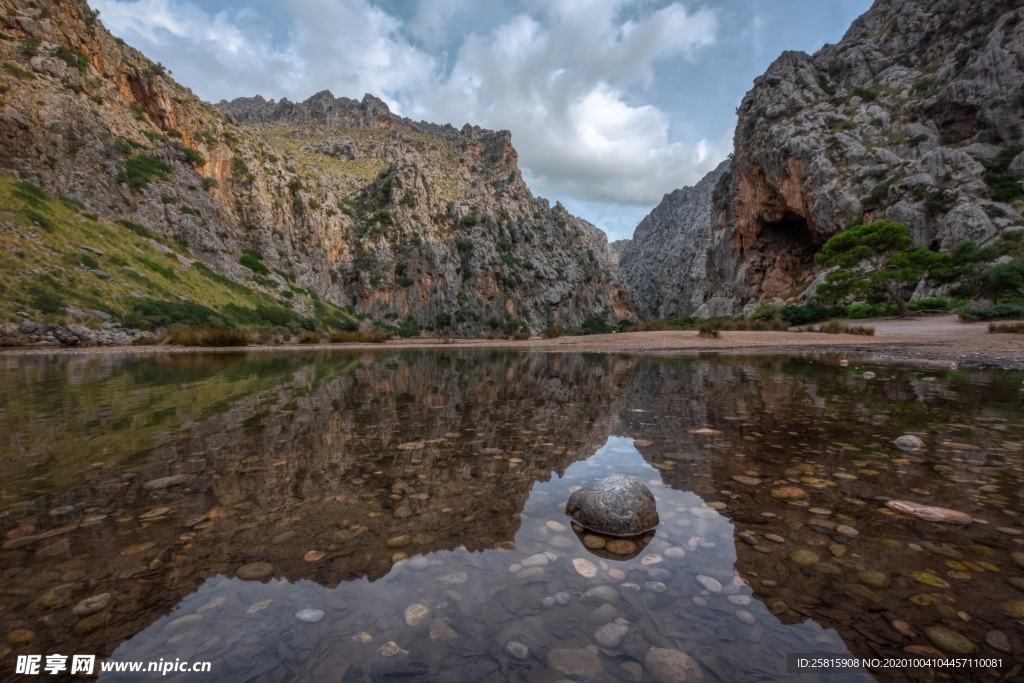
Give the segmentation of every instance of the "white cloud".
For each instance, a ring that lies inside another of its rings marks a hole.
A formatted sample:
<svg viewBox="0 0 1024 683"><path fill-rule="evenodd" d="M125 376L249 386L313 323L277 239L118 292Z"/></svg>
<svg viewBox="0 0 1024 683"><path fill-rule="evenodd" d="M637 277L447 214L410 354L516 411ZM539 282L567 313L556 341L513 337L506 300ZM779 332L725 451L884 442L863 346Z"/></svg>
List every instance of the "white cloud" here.
<svg viewBox="0 0 1024 683"><path fill-rule="evenodd" d="M698 49L712 43L717 29L715 15L707 9L690 14L682 5L672 4L644 18L618 21L619 5L597 1L538 5L537 15L520 14L488 34L466 37L450 77L435 90L421 94L422 108L458 125L467 122L512 130L526 177L539 192L557 198L567 196L586 201L611 201L652 205L670 190L696 181L723 159L728 149L706 139L690 143L672 141L668 115L650 104L632 104L637 89L651 82L655 61L672 57L692 59Z"/></svg>

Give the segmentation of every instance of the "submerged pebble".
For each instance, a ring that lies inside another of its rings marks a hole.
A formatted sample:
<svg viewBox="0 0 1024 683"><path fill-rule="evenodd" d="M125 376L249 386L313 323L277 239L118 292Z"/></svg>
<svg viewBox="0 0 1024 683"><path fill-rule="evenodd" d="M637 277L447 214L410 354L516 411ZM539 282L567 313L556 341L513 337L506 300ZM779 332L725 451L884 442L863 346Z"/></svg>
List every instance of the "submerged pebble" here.
<svg viewBox="0 0 1024 683"><path fill-rule="evenodd" d="M300 621L308 623L316 623L323 619L325 615L324 611L317 609L302 609L295 613L296 618Z"/></svg>

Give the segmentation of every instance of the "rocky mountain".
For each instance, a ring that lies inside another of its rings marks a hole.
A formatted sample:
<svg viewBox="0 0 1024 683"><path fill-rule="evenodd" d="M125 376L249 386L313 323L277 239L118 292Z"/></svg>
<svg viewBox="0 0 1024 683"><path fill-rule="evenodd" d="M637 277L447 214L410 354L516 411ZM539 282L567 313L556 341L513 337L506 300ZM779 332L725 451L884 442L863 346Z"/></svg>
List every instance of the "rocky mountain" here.
<svg viewBox="0 0 1024 683"><path fill-rule="evenodd" d="M728 170L729 162L725 161L693 187L676 190L666 195L661 202L637 227L633 237L623 248L618 262L624 279L634 288L644 313L652 317L663 318L692 312L702 305L707 292L707 259L711 244L712 212L712 195L719 180Z"/></svg>
<svg viewBox="0 0 1024 683"><path fill-rule="evenodd" d="M785 52L758 79L740 104L731 171L719 176L717 191L699 211L713 213L707 269L707 294L698 306L698 293L670 313L740 314L761 302L798 300L820 275L812 257L830 236L850 225L886 217L909 226L916 245L945 250L966 239L983 244L1022 227L1024 163L1024 8L1018 0L964 3L953 0L877 0L869 11L855 21L842 40L815 53ZM661 262L631 267L630 279L661 282ZM702 223L694 223L694 242L707 239ZM659 207L645 223L670 209ZM687 272L681 279L701 279ZM644 305L653 308L648 294Z"/></svg>
<svg viewBox="0 0 1024 683"><path fill-rule="evenodd" d="M2 294L4 315L31 307L33 291L116 318L126 316L141 300L194 301L227 318L227 305L285 309L298 315L339 320L368 317L397 326L401 321L464 333L579 325L585 317L633 318L633 305L619 283L614 256L603 233L559 206L533 196L521 177L509 133L413 122L392 114L383 102L369 95L357 101L321 92L303 103L269 102L257 97L211 107L172 79L166 69L109 34L85 2L2 0L0 18L0 171L14 194L27 192L33 199L3 220L9 248L0 252L4 271L21 274ZM160 241L173 262L160 271L120 251L114 264L105 250L75 232L61 248L59 234L80 223L104 232L112 245L139 237ZM177 284L196 263L207 269L202 273L234 294L210 301L197 286L183 291ZM45 253L33 253L33 236L48 225L55 234ZM44 202L60 198L72 214ZM91 291L86 300L75 299L69 292ZM81 247L94 249L81 264Z"/></svg>

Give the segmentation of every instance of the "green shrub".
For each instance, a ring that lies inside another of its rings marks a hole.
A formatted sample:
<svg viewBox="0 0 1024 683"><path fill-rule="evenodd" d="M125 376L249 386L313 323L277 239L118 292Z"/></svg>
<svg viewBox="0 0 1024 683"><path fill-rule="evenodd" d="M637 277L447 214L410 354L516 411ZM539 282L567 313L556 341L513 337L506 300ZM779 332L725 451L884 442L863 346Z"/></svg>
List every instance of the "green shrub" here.
<svg viewBox="0 0 1024 683"><path fill-rule="evenodd" d="M164 180L168 179L171 169L167 164L149 155L137 155L126 160L126 167L124 172L118 174L117 181L126 183L132 190L142 190L155 179Z"/></svg>
<svg viewBox="0 0 1024 683"><path fill-rule="evenodd" d="M242 251L242 255L239 260L240 264L250 269L253 273L264 276L269 275L271 271L263 262L263 257L258 251L247 249Z"/></svg>
<svg viewBox="0 0 1024 683"><path fill-rule="evenodd" d="M581 325L581 332L586 335L595 334L604 334L611 333L613 330L610 324L602 317L594 315L590 315L585 318Z"/></svg>
<svg viewBox="0 0 1024 683"><path fill-rule="evenodd" d="M5 61L0 67L7 73L21 80L34 80L36 75L20 68L16 65Z"/></svg>
<svg viewBox="0 0 1024 683"><path fill-rule="evenodd" d="M116 222L140 237L152 239L156 236L147 228L133 221L125 219L118 219Z"/></svg>
<svg viewBox="0 0 1024 683"><path fill-rule="evenodd" d="M50 218L32 209L23 209L22 214L24 216L36 226L47 232L52 232L57 228Z"/></svg>
<svg viewBox="0 0 1024 683"><path fill-rule="evenodd" d="M815 303L809 304L797 304L787 305L778 310L778 314L790 325L795 326L820 322L835 317L842 317L846 311L840 306L827 306Z"/></svg>
<svg viewBox="0 0 1024 683"><path fill-rule="evenodd" d="M29 295L32 306L36 309L45 314L57 314L63 312L65 305L64 301L58 293L50 289L45 288L39 285L33 285L29 291Z"/></svg>
<svg viewBox="0 0 1024 683"><path fill-rule="evenodd" d="M89 61L86 55L79 51L66 48L62 46L58 48L55 56L65 62L71 67L83 72L89 67Z"/></svg>
<svg viewBox="0 0 1024 683"><path fill-rule="evenodd" d="M1007 202L1024 197L1023 174L1015 172L1009 170L1010 165L1015 157L1024 151L1024 146L1018 145L1012 145L1002 149L995 161L987 165L983 178L989 189L989 196L993 201Z"/></svg>
<svg viewBox="0 0 1024 683"><path fill-rule="evenodd" d="M991 266L982 273L982 280L985 292L997 299L1003 296L1017 296L1024 295L1024 259L1017 259Z"/></svg>
<svg viewBox="0 0 1024 683"><path fill-rule="evenodd" d="M939 298L927 298L919 300L906 302L909 310L916 311L951 311L962 307L967 304L965 300L951 300Z"/></svg>
<svg viewBox="0 0 1024 683"><path fill-rule="evenodd" d="M15 186L13 193L14 197L23 201L28 204L37 208L41 208L45 202L49 199L49 195L40 187L28 181L19 181Z"/></svg>
<svg viewBox="0 0 1024 683"><path fill-rule="evenodd" d="M397 329L397 333L400 337L404 338L419 337L421 334L421 329L417 322L410 317L405 320Z"/></svg>
<svg viewBox="0 0 1024 683"><path fill-rule="evenodd" d="M141 299L134 302L131 312L125 317L124 321L127 326L143 329L150 329L175 325L200 328L209 326L216 322L223 324L223 319L213 310L203 305L188 301L179 301L148 299Z"/></svg>
<svg viewBox="0 0 1024 683"><path fill-rule="evenodd" d="M845 308L845 317L852 319L864 319L896 314L895 306L888 302L874 304L862 303L850 305Z"/></svg>
<svg viewBox="0 0 1024 683"><path fill-rule="evenodd" d="M967 322L1014 319L1024 319L1024 300L1002 303L986 307L972 304L960 309L959 314L960 319Z"/></svg>

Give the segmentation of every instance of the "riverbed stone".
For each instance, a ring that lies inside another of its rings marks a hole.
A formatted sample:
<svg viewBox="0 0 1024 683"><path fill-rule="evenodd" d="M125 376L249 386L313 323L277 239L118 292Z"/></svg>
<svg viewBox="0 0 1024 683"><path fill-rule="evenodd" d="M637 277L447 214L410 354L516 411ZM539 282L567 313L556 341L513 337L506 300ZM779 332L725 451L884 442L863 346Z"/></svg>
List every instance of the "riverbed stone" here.
<svg viewBox="0 0 1024 683"><path fill-rule="evenodd" d="M429 630L430 640L449 640L457 637L457 632L448 624L441 620L436 620L431 623Z"/></svg>
<svg viewBox="0 0 1024 683"><path fill-rule="evenodd" d="M659 521L655 499L649 488L636 479L627 475L615 474L597 481L593 486L582 488L571 495L566 505L566 513L582 527L610 536L625 537L638 535L656 526Z"/></svg>
<svg viewBox="0 0 1024 683"><path fill-rule="evenodd" d="M1002 652L1011 653L1012 651L1012 647L1006 635L1000 631L993 630L986 633L985 636L985 643L991 647Z"/></svg>
<svg viewBox="0 0 1024 683"><path fill-rule="evenodd" d="M585 578L594 578L597 574L597 568L591 561L581 558L576 558L572 560L572 562L574 568L577 573Z"/></svg>
<svg viewBox="0 0 1024 683"><path fill-rule="evenodd" d="M924 446L923 441L918 437L914 435L903 435L894 440L894 444L899 448L903 450L912 451L918 450Z"/></svg>
<svg viewBox="0 0 1024 683"><path fill-rule="evenodd" d="M699 665L692 657L680 651L668 648L659 648L651 647L645 655L643 666L646 673L657 683L675 683L695 681L703 681L704 677Z"/></svg>
<svg viewBox="0 0 1024 683"><path fill-rule="evenodd" d="M969 639L961 634L941 626L933 626L925 630L926 635L933 644L941 650L950 654L963 655L971 654L977 650L977 646Z"/></svg>
<svg viewBox="0 0 1024 683"><path fill-rule="evenodd" d="M104 593L86 598L78 603L72 610L72 613L77 616L82 617L99 612L107 608L112 603L112 595L109 593Z"/></svg>
<svg viewBox="0 0 1024 683"><path fill-rule="evenodd" d="M1012 601L1004 603L1000 606L1003 612L1018 619L1024 619L1024 600L1020 600L1016 601Z"/></svg>
<svg viewBox="0 0 1024 683"><path fill-rule="evenodd" d="M606 585L602 585L589 588L579 597L580 603L593 605L606 604L614 605L619 603L620 597L618 590L612 586Z"/></svg>
<svg viewBox="0 0 1024 683"><path fill-rule="evenodd" d="M515 640L511 640L506 643L505 652L514 659L521 660L525 660L529 658L530 652L528 646L521 642Z"/></svg>
<svg viewBox="0 0 1024 683"><path fill-rule="evenodd" d="M163 629L165 633L175 633L180 632L198 627L204 621L204 617L199 614L189 614L177 618L170 621L165 625Z"/></svg>
<svg viewBox="0 0 1024 683"><path fill-rule="evenodd" d="M805 566L813 565L819 563L820 559L818 555L812 551L805 549L797 549L789 552L789 558L798 565Z"/></svg>
<svg viewBox="0 0 1024 683"><path fill-rule="evenodd" d="M240 566L236 571L236 576L241 579L249 581L252 580L261 580L270 576L273 572L273 565L267 562L259 561Z"/></svg>
<svg viewBox="0 0 1024 683"><path fill-rule="evenodd" d="M404 615L405 622L408 626L413 627L418 625L424 621L429 615L430 611L428 607L422 604L417 603L408 606L405 610Z"/></svg>
<svg viewBox="0 0 1024 683"><path fill-rule="evenodd" d="M324 611L318 609L308 608L297 611L295 615L298 620L307 623L316 623L323 619L325 615Z"/></svg>
<svg viewBox="0 0 1024 683"><path fill-rule="evenodd" d="M26 629L15 629L7 633L7 642L12 645L22 645L30 643L35 638L35 634L33 631Z"/></svg>
<svg viewBox="0 0 1024 683"><path fill-rule="evenodd" d="M545 660L548 667L560 673L583 680L592 680L601 674L604 669L599 657L585 648L557 648L548 652Z"/></svg>
<svg viewBox="0 0 1024 683"><path fill-rule="evenodd" d="M888 573L875 570L865 570L858 573L858 581L864 585L872 589L886 589L890 587L891 583L891 579Z"/></svg>
<svg viewBox="0 0 1024 683"><path fill-rule="evenodd" d="M617 648L628 633L629 629L627 625L613 622L607 623L597 630L594 637L598 645L605 648Z"/></svg>
<svg viewBox="0 0 1024 683"><path fill-rule="evenodd" d="M779 500L800 500L807 497L807 492L799 487L793 486L784 486L772 490L770 494L772 498Z"/></svg>
<svg viewBox="0 0 1024 683"><path fill-rule="evenodd" d="M712 593L721 593L723 590L722 584L714 578L703 575L696 575L696 580L702 587Z"/></svg>
<svg viewBox="0 0 1024 683"><path fill-rule="evenodd" d="M613 538L605 546L606 551L615 555L631 555L637 551L637 544L634 542L626 538Z"/></svg>
<svg viewBox="0 0 1024 683"><path fill-rule="evenodd" d="M596 625L602 625L612 621L618 616L617 608L610 604L603 604L591 611L588 616L588 621Z"/></svg>

